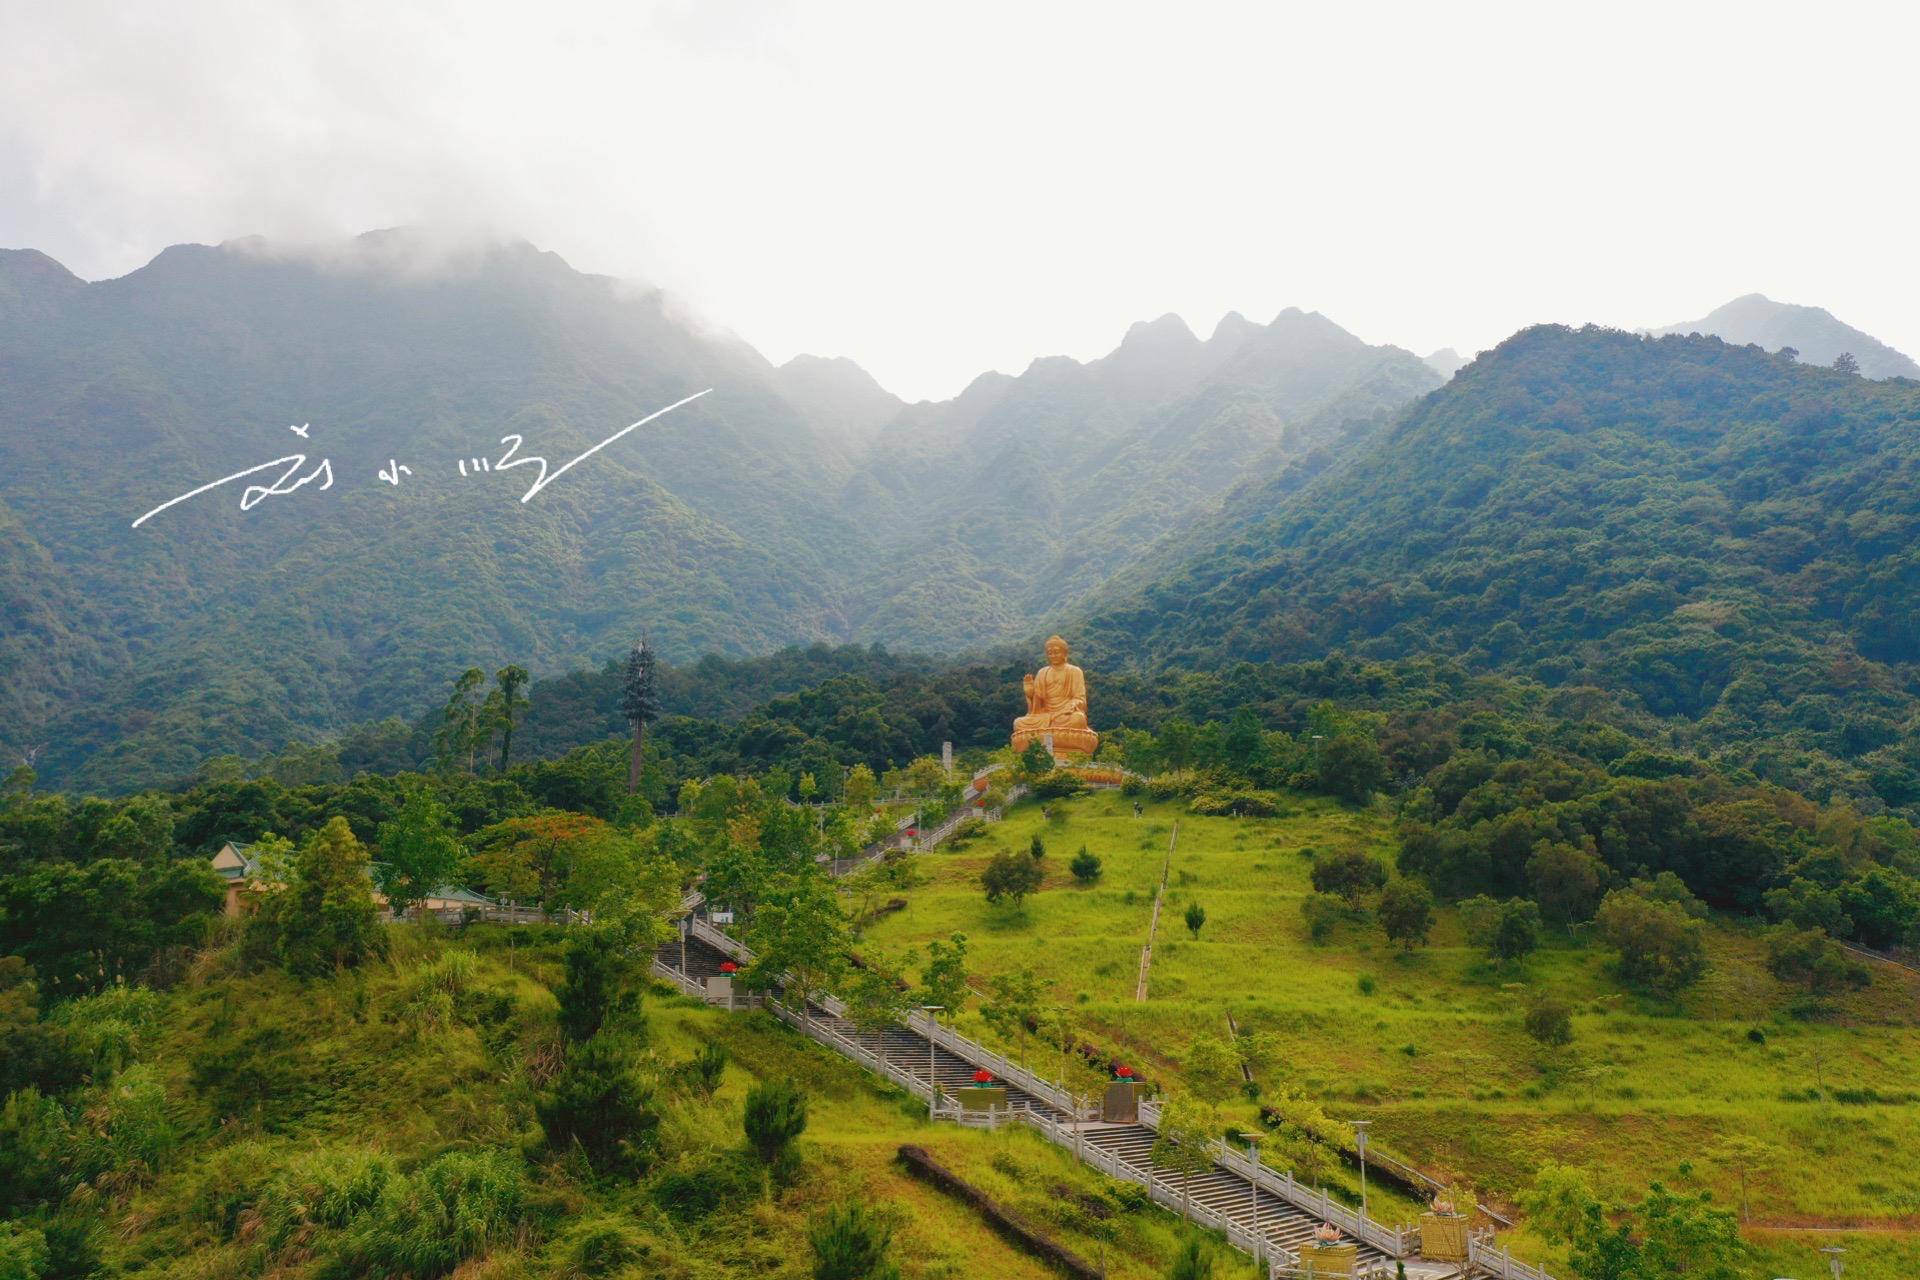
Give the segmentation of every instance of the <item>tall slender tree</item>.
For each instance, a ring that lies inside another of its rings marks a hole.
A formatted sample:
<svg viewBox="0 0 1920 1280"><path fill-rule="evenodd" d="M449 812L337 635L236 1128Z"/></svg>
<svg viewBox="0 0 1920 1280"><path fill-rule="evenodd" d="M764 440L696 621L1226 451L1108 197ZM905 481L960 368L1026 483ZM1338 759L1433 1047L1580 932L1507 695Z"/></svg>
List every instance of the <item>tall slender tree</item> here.
<svg viewBox="0 0 1920 1280"><path fill-rule="evenodd" d="M500 770L504 773L509 765L512 738L517 716L531 704L522 692L529 683L530 677L526 669L516 664L511 664L496 672L497 723L501 736Z"/></svg>
<svg viewBox="0 0 1920 1280"><path fill-rule="evenodd" d="M480 668L470 668L458 678L443 712L443 724L436 737L436 746L443 767L451 772L459 758L464 755L468 774L475 773L475 755L485 735L483 727L483 704L476 696L486 676Z"/></svg>
<svg viewBox="0 0 1920 1280"><path fill-rule="evenodd" d="M638 789L643 768L645 731L648 724L659 717L661 708L657 686L657 669L655 656L648 641L644 639L630 651L622 689L622 712L633 728L633 738L629 761L628 790L630 794Z"/></svg>

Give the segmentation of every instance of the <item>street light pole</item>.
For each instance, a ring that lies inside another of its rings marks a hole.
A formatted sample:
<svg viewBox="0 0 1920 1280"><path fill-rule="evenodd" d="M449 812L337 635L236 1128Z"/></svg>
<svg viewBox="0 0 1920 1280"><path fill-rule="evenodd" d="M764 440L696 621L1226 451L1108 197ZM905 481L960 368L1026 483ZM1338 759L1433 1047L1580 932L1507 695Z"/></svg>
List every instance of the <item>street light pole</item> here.
<svg viewBox="0 0 1920 1280"><path fill-rule="evenodd" d="M1264 1251L1264 1234L1261 1227L1258 1202L1259 1188L1257 1177L1259 1166L1259 1146L1261 1134L1242 1134L1248 1144L1255 1175L1250 1179L1250 1204L1254 1237L1254 1257L1257 1271L1262 1267Z"/></svg>
<svg viewBox="0 0 1920 1280"><path fill-rule="evenodd" d="M943 1010L944 1006L923 1004L922 1008L929 1022L928 1034L929 1050L929 1120L935 1120L939 1093L936 1071L936 1048L934 1031L937 1027L937 1012Z"/></svg>
<svg viewBox="0 0 1920 1280"><path fill-rule="evenodd" d="M1356 1143L1359 1160L1361 1198L1361 1218L1364 1223L1368 1216L1366 1165L1367 1131L1371 1121L1362 1119L1353 1122L1356 1132Z"/></svg>
<svg viewBox="0 0 1920 1280"><path fill-rule="evenodd" d="M1836 1245L1830 1245L1822 1248L1820 1252L1828 1258L1831 1274L1834 1280L1841 1280L1844 1267L1842 1256L1846 1251L1843 1247Z"/></svg>

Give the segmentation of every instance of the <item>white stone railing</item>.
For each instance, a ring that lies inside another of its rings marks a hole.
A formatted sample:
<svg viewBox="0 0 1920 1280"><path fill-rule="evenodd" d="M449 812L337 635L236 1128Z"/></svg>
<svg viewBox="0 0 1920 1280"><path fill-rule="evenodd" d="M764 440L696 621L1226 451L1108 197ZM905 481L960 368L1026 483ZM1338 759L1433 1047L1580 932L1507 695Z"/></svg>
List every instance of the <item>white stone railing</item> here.
<svg viewBox="0 0 1920 1280"><path fill-rule="evenodd" d="M1152 1200L1206 1227L1220 1231L1234 1247L1256 1257L1265 1257L1273 1266L1290 1268L1298 1264L1297 1255L1230 1217L1184 1194L1179 1184L1156 1171L1150 1164L1143 1168L1106 1149L1080 1141L1074 1131L1042 1113L1026 1111L1019 1117L1057 1144L1074 1151L1078 1158L1116 1179L1146 1187Z"/></svg>
<svg viewBox="0 0 1920 1280"><path fill-rule="evenodd" d="M1390 1226L1365 1217L1330 1197L1323 1189L1309 1188L1296 1180L1290 1170L1277 1170L1255 1161L1229 1144L1216 1140L1209 1145L1216 1163L1349 1235L1394 1258L1403 1258L1418 1252L1418 1226ZM1140 1122L1158 1132L1161 1120L1159 1103L1143 1102L1138 1109Z"/></svg>
<svg viewBox="0 0 1920 1280"><path fill-rule="evenodd" d="M1499 1280L1553 1280L1542 1269L1515 1258L1504 1248L1496 1247L1490 1239L1471 1237L1469 1243L1469 1260L1472 1266Z"/></svg>

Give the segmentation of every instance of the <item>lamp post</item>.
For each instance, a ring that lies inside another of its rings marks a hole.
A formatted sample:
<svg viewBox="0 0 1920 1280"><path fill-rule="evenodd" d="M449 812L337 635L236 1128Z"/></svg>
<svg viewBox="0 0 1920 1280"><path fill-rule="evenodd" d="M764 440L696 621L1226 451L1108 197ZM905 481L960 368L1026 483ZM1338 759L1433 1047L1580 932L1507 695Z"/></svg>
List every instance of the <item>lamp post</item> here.
<svg viewBox="0 0 1920 1280"><path fill-rule="evenodd" d="M939 1093L936 1071L936 1046L933 1032L937 1027L937 1012L943 1010L945 1006L935 1005L923 1005L922 1008L929 1022L928 1036L929 1048L929 1120L935 1120Z"/></svg>
<svg viewBox="0 0 1920 1280"><path fill-rule="evenodd" d="M1264 1247L1264 1235L1260 1222L1258 1199L1259 1189L1257 1177L1259 1166L1259 1145L1262 1135L1256 1134L1242 1134L1243 1139L1248 1143L1254 1175L1250 1180L1250 1206L1252 1214L1252 1228L1254 1236L1254 1260L1258 1271L1263 1263Z"/></svg>
<svg viewBox="0 0 1920 1280"><path fill-rule="evenodd" d="M1368 1216L1366 1164L1367 1131L1371 1121L1362 1119L1353 1122L1356 1133L1356 1144L1359 1161L1361 1200L1361 1218L1364 1223Z"/></svg>
<svg viewBox="0 0 1920 1280"><path fill-rule="evenodd" d="M1840 1280L1844 1269L1842 1256L1846 1251L1843 1247L1836 1245L1830 1245L1822 1248L1820 1252L1828 1258L1831 1273L1833 1280Z"/></svg>

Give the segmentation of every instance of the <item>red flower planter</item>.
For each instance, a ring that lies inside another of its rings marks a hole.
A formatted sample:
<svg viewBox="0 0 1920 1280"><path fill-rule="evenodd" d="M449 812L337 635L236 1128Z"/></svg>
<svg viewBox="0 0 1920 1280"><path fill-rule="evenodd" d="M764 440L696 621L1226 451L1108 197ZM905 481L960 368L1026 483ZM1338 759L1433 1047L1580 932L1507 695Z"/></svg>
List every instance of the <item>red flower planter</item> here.
<svg viewBox="0 0 1920 1280"><path fill-rule="evenodd" d="M738 965L731 961L723 961L719 967L721 974L732 975L738 971Z"/></svg>
<svg viewBox="0 0 1920 1280"><path fill-rule="evenodd" d="M972 1077L975 1083L981 1085L987 1085L992 1083L994 1078L991 1072L983 1069L976 1071Z"/></svg>

